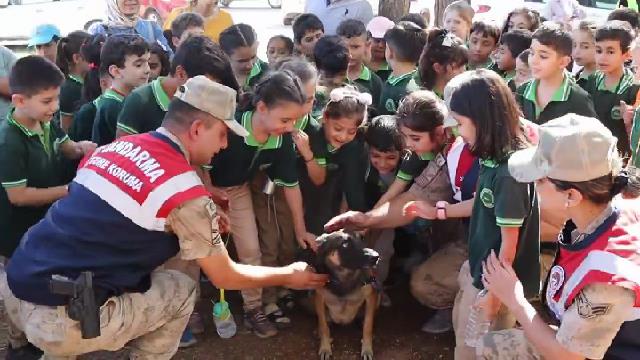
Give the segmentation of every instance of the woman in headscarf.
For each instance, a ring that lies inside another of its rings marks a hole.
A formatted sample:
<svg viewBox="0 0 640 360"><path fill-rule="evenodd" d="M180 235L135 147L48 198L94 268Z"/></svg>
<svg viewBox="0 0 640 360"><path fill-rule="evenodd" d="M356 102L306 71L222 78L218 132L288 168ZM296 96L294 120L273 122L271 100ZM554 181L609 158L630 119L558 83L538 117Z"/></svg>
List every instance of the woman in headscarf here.
<svg viewBox="0 0 640 360"><path fill-rule="evenodd" d="M233 25L233 21L230 13L218 7L219 0L189 0L187 6L177 8L173 9L166 19L164 25L165 30L171 29L171 26L176 17L185 12L193 12L201 15L204 19L204 35L210 38L216 43L219 41L219 37L222 31Z"/></svg>
<svg viewBox="0 0 640 360"><path fill-rule="evenodd" d="M96 23L89 28L90 34L104 34L108 36L115 34L138 34L151 44L157 43L171 56L173 53L165 37L161 28L155 21L142 19L139 15L140 11L140 0L106 0L107 6L107 21L102 23Z"/></svg>

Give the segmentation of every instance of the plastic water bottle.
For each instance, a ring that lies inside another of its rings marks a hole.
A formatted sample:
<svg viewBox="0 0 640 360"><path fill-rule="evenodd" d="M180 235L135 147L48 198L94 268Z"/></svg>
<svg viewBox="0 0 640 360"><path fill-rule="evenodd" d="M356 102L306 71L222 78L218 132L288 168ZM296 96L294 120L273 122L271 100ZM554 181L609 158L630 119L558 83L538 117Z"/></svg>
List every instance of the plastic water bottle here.
<svg viewBox="0 0 640 360"><path fill-rule="evenodd" d="M478 346L483 336L487 334L491 325L491 321L487 319L483 310L479 305L488 292L484 289L478 293L475 303L473 304L467 325L465 335L465 344L470 347L474 348Z"/></svg>
<svg viewBox="0 0 640 360"><path fill-rule="evenodd" d="M237 328L234 318L231 312L228 304L224 298L224 289L220 289L220 302L214 303L213 314L213 318L216 328L218 335L223 339L228 339L232 337L236 334Z"/></svg>

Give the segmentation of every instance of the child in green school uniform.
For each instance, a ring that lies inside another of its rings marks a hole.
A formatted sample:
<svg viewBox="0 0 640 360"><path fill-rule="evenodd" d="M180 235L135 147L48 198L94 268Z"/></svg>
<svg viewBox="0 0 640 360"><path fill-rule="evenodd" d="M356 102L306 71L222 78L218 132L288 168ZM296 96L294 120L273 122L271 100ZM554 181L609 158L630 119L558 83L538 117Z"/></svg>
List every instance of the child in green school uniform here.
<svg viewBox="0 0 640 360"><path fill-rule="evenodd" d="M360 20L353 19L349 19L342 22L337 29L337 35L341 37L348 47L350 56L347 74L347 79L348 83L355 83L363 90L372 95L373 103L377 105L379 102L383 83L379 76L364 64L366 58L371 49L371 39L364 25Z"/></svg>
<svg viewBox="0 0 640 360"><path fill-rule="evenodd" d="M594 21L588 20L584 20L579 23L579 27L572 32L573 44L573 48L572 57L576 65L583 67L575 74L575 81L584 89L588 79L596 70L596 46L595 41L596 25Z"/></svg>
<svg viewBox="0 0 640 360"><path fill-rule="evenodd" d="M386 59L393 71L383 86L378 107L378 112L383 115L393 114L397 111L400 102L407 94L419 89L419 87L414 78L417 72L416 65L420 58L421 53L427 42L427 33L414 23L404 21L399 23L393 28L387 31L384 38L386 42Z"/></svg>
<svg viewBox="0 0 640 360"><path fill-rule="evenodd" d="M548 23L542 26L533 34L529 60L529 65L531 69L533 79L519 87L516 92L516 98L522 111L524 118L538 124L542 124L552 119L571 113L592 117L596 117L591 97L573 81L572 77L567 73L566 68L571 60L572 42L570 34L563 30L560 25Z"/></svg>
<svg viewBox="0 0 640 360"><path fill-rule="evenodd" d="M134 90L125 100L117 120L117 137L153 131L159 127L168 109L168 105L179 87L183 85L190 78L200 75L204 75L220 83L237 91L239 86L232 72L230 62L222 49L206 36L196 35L187 38L177 50L172 60L171 72L168 76L159 78Z"/></svg>
<svg viewBox="0 0 640 360"><path fill-rule="evenodd" d="M516 62L516 72L514 78L509 81L508 84L509 87L515 95L518 88L527 82L531 80L532 76L531 71L529 64L530 49L526 49L517 57Z"/></svg>
<svg viewBox="0 0 640 360"><path fill-rule="evenodd" d="M7 228L3 228L0 246L0 254L10 258L21 238L28 228L42 219L50 205L67 194L67 186L61 165L63 158L78 159L94 150L95 144L88 142L74 142L51 120L58 109L60 88L65 77L56 66L47 59L37 56L27 56L17 61L11 72L9 82L14 107L0 124L0 146L3 150L0 154L0 182L6 192L8 204L0 204L0 209L8 210L9 214L0 214L4 218L8 217Z"/></svg>
<svg viewBox="0 0 640 360"><path fill-rule="evenodd" d="M502 35L500 39L500 44L495 56L496 63L502 77L508 84L516 76L516 65L517 57L525 50L530 48L532 39L531 33L525 30L513 30Z"/></svg>
<svg viewBox="0 0 640 360"><path fill-rule="evenodd" d="M101 51L101 58L100 71L109 74L112 78L111 87L105 91L100 102L96 106L96 115L93 126L92 140L100 146L111 142L116 138L117 119L122 108L124 99L131 91L147 82L150 70L148 65L149 55L148 45L142 37L133 35L113 35L107 39Z"/></svg>
<svg viewBox="0 0 640 360"><path fill-rule="evenodd" d="M468 51L462 40L452 33L439 29L432 29L428 35L429 42L424 48L420 61L418 70L420 74L421 86L426 89L432 91L442 99L445 86L455 76L465 71L468 60Z"/></svg>
<svg viewBox="0 0 640 360"><path fill-rule="evenodd" d="M221 32L219 42L222 49L229 57L234 74L243 91L250 91L269 70L268 64L257 57L257 50L258 46L257 35L252 27L246 24L235 24Z"/></svg>
<svg viewBox="0 0 640 360"><path fill-rule="evenodd" d="M539 271L531 271L539 268L539 211L534 183L519 183L509 174L508 159L514 151L528 147L529 143L522 131L516 103L504 81L494 72L481 69L470 73L465 81L451 95L450 114L457 123L460 135L473 153L480 158L480 170L475 198L458 203L438 205L438 219L471 216L468 241L469 249L469 260L462 265L458 279L460 289L455 300L453 315L456 340L455 359L475 359L475 349L466 345L466 330L472 308L476 302L478 294L482 289L483 262L494 251L503 263L512 265L524 288L525 297L533 297L539 293ZM515 326L515 321L490 292L482 300L482 307L494 330L507 329ZM407 207L408 213L433 219L433 205L420 201L413 206Z"/></svg>
<svg viewBox="0 0 640 360"><path fill-rule="evenodd" d="M314 62L314 49L316 44L321 37L324 36L324 26L322 22L315 14L307 13L303 13L295 18L292 27L294 38L294 46L296 53L305 58L310 62Z"/></svg>
<svg viewBox="0 0 640 360"><path fill-rule="evenodd" d="M383 16L374 17L368 24L366 28L371 37L372 44L371 45L371 55L369 60L366 65L375 72L380 77L383 82L387 80L392 71L385 57L386 49L386 42L384 38L386 32L395 26L394 22Z"/></svg>
<svg viewBox="0 0 640 360"><path fill-rule="evenodd" d="M629 138L624 123L620 103L634 104L640 87L635 82L633 72L625 67L625 62L631 58L630 49L631 43L635 37L635 33L624 21L610 21L596 30L596 61L598 69L588 80L585 89L592 97L597 117L618 139L617 145L620 153L626 156L630 155L630 149Z"/></svg>
<svg viewBox="0 0 640 360"><path fill-rule="evenodd" d="M60 94L60 124L63 131L67 132L71 125L74 113L78 110L81 104L82 90L86 73L89 71L89 64L82 55L81 49L90 38L89 34L83 31L74 31L65 37L61 38L58 44L57 56L56 63L65 76L65 80L61 87Z"/></svg>
<svg viewBox="0 0 640 360"><path fill-rule="evenodd" d="M500 38L500 30L498 26L481 21L477 21L472 24L468 47L469 49L469 62L467 66L467 70L474 70L480 68L490 68L495 64L491 56L496 49Z"/></svg>

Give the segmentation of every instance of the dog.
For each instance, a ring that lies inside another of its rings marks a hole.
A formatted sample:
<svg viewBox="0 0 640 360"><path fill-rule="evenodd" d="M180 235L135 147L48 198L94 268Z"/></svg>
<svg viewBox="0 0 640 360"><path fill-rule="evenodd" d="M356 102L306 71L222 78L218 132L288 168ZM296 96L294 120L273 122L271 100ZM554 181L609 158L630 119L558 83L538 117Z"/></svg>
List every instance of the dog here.
<svg viewBox="0 0 640 360"><path fill-rule="evenodd" d="M329 321L339 324L350 324L364 305L364 317L361 356L363 360L373 360L373 330L375 313L378 306L378 292L374 274L375 266L378 260L378 255L374 250L364 247L363 242L359 236L341 231L320 236L317 240L318 248L311 261L307 261L317 272L329 275L329 281L325 288L316 290L314 302L318 321L318 332L320 339L319 356L321 360L326 360L331 357L332 351Z"/></svg>

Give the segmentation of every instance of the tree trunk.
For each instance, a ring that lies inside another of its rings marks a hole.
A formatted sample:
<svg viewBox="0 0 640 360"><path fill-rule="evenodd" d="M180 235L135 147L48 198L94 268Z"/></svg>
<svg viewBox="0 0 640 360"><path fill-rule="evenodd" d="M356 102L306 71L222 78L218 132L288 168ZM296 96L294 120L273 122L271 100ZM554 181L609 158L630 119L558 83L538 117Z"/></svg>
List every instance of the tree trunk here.
<svg viewBox="0 0 640 360"><path fill-rule="evenodd" d="M410 4L410 0L380 0L379 5L379 9L378 13L380 16L384 16L395 22L396 22L403 16L409 13Z"/></svg>

